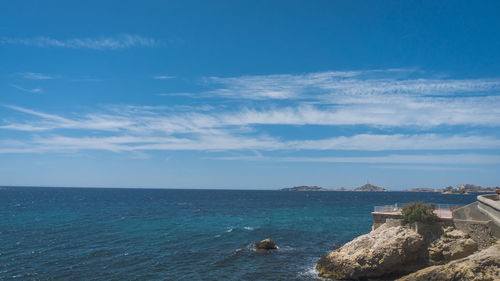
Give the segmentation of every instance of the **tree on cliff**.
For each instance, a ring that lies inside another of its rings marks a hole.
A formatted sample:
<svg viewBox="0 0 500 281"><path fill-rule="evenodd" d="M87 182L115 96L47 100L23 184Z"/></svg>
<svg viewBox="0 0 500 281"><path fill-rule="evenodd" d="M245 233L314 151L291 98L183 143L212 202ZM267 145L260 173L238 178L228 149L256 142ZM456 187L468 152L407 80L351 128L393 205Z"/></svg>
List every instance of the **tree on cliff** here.
<svg viewBox="0 0 500 281"><path fill-rule="evenodd" d="M438 220L438 216L434 212L435 204L426 205L422 200L418 202L413 202L409 203L402 207L402 217L405 222L411 224L416 222L427 223L432 223Z"/></svg>

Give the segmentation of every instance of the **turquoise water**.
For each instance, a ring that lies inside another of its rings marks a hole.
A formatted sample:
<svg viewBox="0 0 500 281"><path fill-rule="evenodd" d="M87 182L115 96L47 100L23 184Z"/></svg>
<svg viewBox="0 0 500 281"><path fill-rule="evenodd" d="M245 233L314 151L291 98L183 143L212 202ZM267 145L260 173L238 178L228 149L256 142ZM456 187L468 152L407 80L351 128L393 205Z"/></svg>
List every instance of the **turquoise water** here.
<svg viewBox="0 0 500 281"><path fill-rule="evenodd" d="M377 192L305 192L197 190L108 189L7 187L0 190L0 280L255 280L317 280L313 267L319 257L359 235L371 231L373 206L420 200L439 203L466 204L475 201L475 195L444 195L433 193ZM262 253L252 249L252 242L271 237L280 246L277 251Z"/></svg>

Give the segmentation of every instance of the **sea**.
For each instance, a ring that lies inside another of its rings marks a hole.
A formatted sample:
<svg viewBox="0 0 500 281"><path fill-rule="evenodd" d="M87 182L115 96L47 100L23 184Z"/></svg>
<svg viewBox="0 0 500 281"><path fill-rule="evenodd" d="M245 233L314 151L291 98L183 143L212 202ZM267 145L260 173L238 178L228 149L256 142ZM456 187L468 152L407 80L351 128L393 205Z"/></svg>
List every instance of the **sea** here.
<svg viewBox="0 0 500 281"><path fill-rule="evenodd" d="M1 187L0 192L0 280L320 280L313 267L321 256L362 234L368 233L372 226L371 212L375 206L414 201L464 205L475 201L477 194L465 195L446 195L428 192L300 192L294 191L145 189L96 188ZM255 251L253 243L266 238L272 238L280 249L273 251Z"/></svg>

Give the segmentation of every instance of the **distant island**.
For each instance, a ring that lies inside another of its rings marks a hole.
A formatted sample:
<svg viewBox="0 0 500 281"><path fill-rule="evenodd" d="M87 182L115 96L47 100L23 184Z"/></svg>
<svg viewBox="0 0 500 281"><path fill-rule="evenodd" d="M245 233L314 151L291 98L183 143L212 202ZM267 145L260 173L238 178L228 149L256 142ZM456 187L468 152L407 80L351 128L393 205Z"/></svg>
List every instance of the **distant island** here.
<svg viewBox="0 0 500 281"><path fill-rule="evenodd" d="M440 192L440 190L431 188L412 188L404 190L406 192Z"/></svg>
<svg viewBox="0 0 500 281"><path fill-rule="evenodd" d="M378 192L389 191L384 188L369 184L366 184L362 186L357 188L353 189L353 191L376 191Z"/></svg>
<svg viewBox="0 0 500 281"><path fill-rule="evenodd" d="M333 191L330 189L328 189L316 186L295 186L297 187L285 188L280 189L280 191Z"/></svg>
<svg viewBox="0 0 500 281"><path fill-rule="evenodd" d="M354 189L340 188L332 189L334 188L326 188L315 186L299 186L288 188L283 188L279 190L282 191L365 191L372 192L370 191L380 192L389 191L384 188L369 184L366 184L362 186Z"/></svg>
<svg viewBox="0 0 500 281"><path fill-rule="evenodd" d="M407 189L402 191L409 192L439 192L443 194L465 194L479 192L495 192L496 187L482 187L477 185L471 184L461 184L454 188L450 186L440 189L428 188L424 187ZM357 191L380 192L385 192L390 190L370 184L365 184L363 186L351 189L342 187L343 188L326 188L315 186L300 186L285 188L280 189L280 191Z"/></svg>

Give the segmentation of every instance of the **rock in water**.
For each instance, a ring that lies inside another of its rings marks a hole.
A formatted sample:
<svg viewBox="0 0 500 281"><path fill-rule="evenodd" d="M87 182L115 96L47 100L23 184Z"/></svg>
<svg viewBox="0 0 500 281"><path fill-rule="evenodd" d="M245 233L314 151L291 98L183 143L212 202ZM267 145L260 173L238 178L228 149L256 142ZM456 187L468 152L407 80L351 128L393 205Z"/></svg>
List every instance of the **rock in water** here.
<svg viewBox="0 0 500 281"><path fill-rule="evenodd" d="M264 250L268 250L277 249L277 247L273 240L270 239L270 237L259 242L256 242L254 243L254 247L257 249Z"/></svg>
<svg viewBox="0 0 500 281"><path fill-rule="evenodd" d="M346 244L342 247L322 257L318 262L316 267L320 276L335 279L343 279L356 280L368 278L374 278L392 275L399 275L412 272L426 266L427 262L427 249L424 238L419 234L409 228L400 226L394 227L390 227L385 224L375 230L365 235L359 237Z"/></svg>
<svg viewBox="0 0 500 281"><path fill-rule="evenodd" d="M398 279L397 281L439 281L443 280L458 281L489 281L500 280L500 244L496 244L482 251L473 254L465 258L453 261L447 264L428 267L411 274Z"/></svg>

